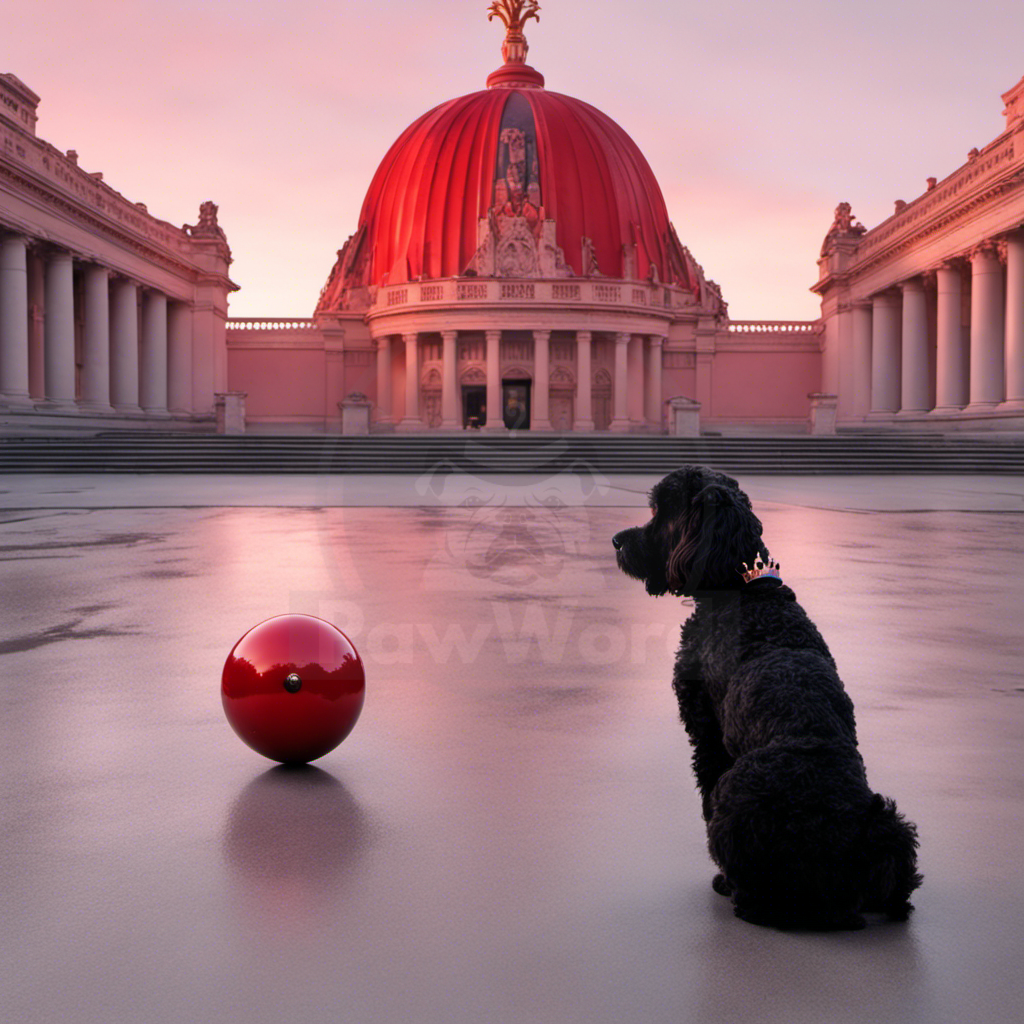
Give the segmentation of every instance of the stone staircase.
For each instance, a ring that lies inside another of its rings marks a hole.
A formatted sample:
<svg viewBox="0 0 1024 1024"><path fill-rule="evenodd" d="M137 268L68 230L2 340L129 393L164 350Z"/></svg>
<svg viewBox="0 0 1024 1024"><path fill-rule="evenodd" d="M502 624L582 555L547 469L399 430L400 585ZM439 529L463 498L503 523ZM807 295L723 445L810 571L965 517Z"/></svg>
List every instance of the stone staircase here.
<svg viewBox="0 0 1024 1024"><path fill-rule="evenodd" d="M918 433L864 433L829 436L706 436L698 438L616 435L527 435L490 437L476 434L389 435L354 437L184 434L149 432L106 432L89 437L0 437L0 473L333 474L416 474L439 468L474 473L550 473L587 468L607 474L664 474L686 463L706 464L727 472L750 474L1024 474L1024 435L964 436Z"/></svg>

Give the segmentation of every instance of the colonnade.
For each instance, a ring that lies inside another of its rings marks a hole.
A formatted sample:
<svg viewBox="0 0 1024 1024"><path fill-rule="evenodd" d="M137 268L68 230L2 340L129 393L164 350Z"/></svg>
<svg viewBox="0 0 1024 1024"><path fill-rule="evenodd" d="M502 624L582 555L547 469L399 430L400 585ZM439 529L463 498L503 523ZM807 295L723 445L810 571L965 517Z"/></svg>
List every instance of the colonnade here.
<svg viewBox="0 0 1024 1024"><path fill-rule="evenodd" d="M934 270L934 283L919 275L853 305L852 337L853 412L883 418L893 415L943 414L1024 408L1024 234L1014 234L999 243L988 241L976 247L966 258L944 262ZM969 323L963 313L969 302Z"/></svg>
<svg viewBox="0 0 1024 1024"><path fill-rule="evenodd" d="M98 263L76 259L71 253L48 244L35 244L20 234L0 235L0 401L9 406L31 408L41 401L46 409L145 416L159 419L193 412L192 379L193 317L189 304L171 299L163 292L121 275ZM76 299L75 276L77 262L83 284ZM80 360L76 355L76 335L80 330Z"/></svg>
<svg viewBox="0 0 1024 1024"><path fill-rule="evenodd" d="M635 336L629 333L614 333L611 432L623 432L646 426L662 430L662 356L664 337L657 335L639 336L644 358L629 360L629 347ZM551 330L533 330L532 403L530 430L552 430L550 404L552 391ZM593 402L594 366L593 353L594 331L575 331L575 381L573 431L593 431L595 427ZM458 331L442 331L441 429L461 429L462 423L457 365ZM405 355L405 414L397 425L401 429L422 429L420 333L406 333L401 336ZM392 408L392 374L391 335L375 338L377 354L377 425L394 424ZM486 402L488 410L502 409L501 329L484 330L486 358ZM630 418L629 396L643 391L642 418ZM501 415L489 415L484 430L501 431L505 429Z"/></svg>

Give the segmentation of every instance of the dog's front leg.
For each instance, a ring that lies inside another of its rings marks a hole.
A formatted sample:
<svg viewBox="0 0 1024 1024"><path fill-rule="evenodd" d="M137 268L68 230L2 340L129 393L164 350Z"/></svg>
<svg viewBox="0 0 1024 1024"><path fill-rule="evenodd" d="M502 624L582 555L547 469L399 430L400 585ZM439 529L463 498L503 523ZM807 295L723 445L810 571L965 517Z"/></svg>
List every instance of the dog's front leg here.
<svg viewBox="0 0 1024 1024"><path fill-rule="evenodd" d="M733 759L725 749L720 725L713 705L704 686L702 669L695 647L686 643L684 633L684 642L678 653L673 682L682 720L694 748L692 762L698 788L701 794L703 818L708 821L712 817L711 794L721 775L733 765Z"/></svg>

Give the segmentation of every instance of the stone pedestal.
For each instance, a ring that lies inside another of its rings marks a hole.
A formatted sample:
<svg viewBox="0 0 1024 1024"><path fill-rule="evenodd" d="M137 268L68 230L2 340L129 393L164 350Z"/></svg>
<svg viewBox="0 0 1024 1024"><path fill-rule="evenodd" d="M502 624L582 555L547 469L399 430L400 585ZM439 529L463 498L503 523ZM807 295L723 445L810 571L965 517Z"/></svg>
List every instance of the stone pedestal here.
<svg viewBox="0 0 1024 1024"><path fill-rule="evenodd" d="M221 434L245 434L245 399L248 393L240 392L227 392L225 393L215 393L217 432Z"/></svg>
<svg viewBox="0 0 1024 1024"><path fill-rule="evenodd" d="M344 400L338 403L341 414L341 431L343 436L360 436L369 434L371 404L364 394L352 393Z"/></svg>
<svg viewBox="0 0 1024 1024"><path fill-rule="evenodd" d="M815 435L834 435L836 431L836 424L838 396L834 394L824 393L809 393L808 396L811 400L810 421L810 434Z"/></svg>
<svg viewBox="0 0 1024 1024"><path fill-rule="evenodd" d="M700 437L700 423L699 425L701 402L682 396L677 396L666 400L669 407L669 433L674 436L687 437Z"/></svg>

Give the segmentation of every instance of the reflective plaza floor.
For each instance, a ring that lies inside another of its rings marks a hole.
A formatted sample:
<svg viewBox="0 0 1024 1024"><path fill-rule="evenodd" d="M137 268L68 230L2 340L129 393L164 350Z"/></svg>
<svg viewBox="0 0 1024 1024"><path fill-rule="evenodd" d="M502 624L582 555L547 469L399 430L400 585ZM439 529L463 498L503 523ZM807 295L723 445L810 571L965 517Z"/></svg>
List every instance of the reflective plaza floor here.
<svg viewBox="0 0 1024 1024"><path fill-rule="evenodd" d="M785 934L742 923L714 892L686 742L668 682L686 603L652 598L614 568L611 534L644 518L648 477L605 478L585 471L548 477L268 478L10 476L0 480L0 1019L6 1024L278 1024L463 1024L708 1024L712 1022L994 1024L1018 1019L1024 993L1023 739L1024 735L1024 483L1006 477L744 478L773 556L830 645L856 708L869 780L919 825L924 882L911 923L837 934ZM277 769L237 740L220 710L220 670L235 640L263 618L289 611L321 615L349 633L367 664L367 703L352 736L306 770Z"/></svg>

